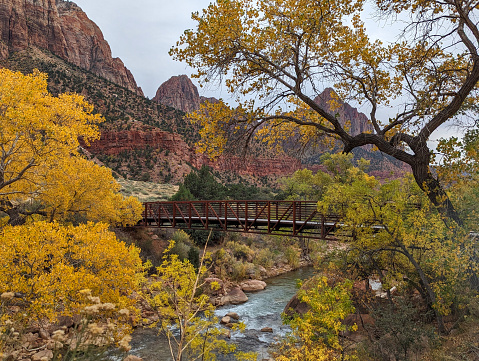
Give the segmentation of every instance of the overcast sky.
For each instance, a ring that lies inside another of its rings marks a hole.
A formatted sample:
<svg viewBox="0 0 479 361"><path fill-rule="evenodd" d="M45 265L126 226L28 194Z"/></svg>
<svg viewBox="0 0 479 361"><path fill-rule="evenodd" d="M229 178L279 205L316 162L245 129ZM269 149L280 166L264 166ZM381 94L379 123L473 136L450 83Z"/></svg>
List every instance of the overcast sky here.
<svg viewBox="0 0 479 361"><path fill-rule="evenodd" d="M212 0L74 0L99 27L110 46L114 57L118 57L122 59L126 66L133 74L138 84L150 99L154 96L158 87L172 76L184 74L190 75L193 71L183 63L175 62L168 54L169 49L173 46L185 30L194 28L196 24L191 18L191 13L207 7ZM390 29L387 24L381 24L375 21L371 22L367 15L365 20L368 24L369 33L372 37L390 35ZM226 91L218 88L199 90L201 95L228 98Z"/></svg>
<svg viewBox="0 0 479 361"><path fill-rule="evenodd" d="M89 18L99 26L111 48L113 56L121 58L125 65L133 74L138 85L141 86L146 96L152 98L155 94L158 87L172 76L184 74L190 75L193 71L183 63L175 62L168 54L169 49L175 44L185 29L192 28L196 25L191 19L191 13L202 9L208 6L211 0L74 0L85 12ZM201 89L200 93L206 96L213 95L226 98L227 94L219 89Z"/></svg>

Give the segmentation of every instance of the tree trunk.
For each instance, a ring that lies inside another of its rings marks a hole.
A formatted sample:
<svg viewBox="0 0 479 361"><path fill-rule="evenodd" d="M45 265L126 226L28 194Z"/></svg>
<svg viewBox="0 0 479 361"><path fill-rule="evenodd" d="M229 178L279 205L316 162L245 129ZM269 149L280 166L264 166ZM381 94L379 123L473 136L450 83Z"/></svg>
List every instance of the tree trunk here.
<svg viewBox="0 0 479 361"><path fill-rule="evenodd" d="M432 307L436 303L436 295L430 284L427 276L423 271L421 267L416 261L415 259L407 249L404 245L400 245L401 249L402 249L403 253L409 260L416 270L421 280L426 292L428 296L429 301ZM439 332L443 334L447 333L442 314L433 307L433 311L434 310L438 326Z"/></svg>
<svg viewBox="0 0 479 361"><path fill-rule="evenodd" d="M411 164L414 177L418 185L425 193L441 215L446 225L450 225L448 221L452 220L459 226L464 225L448 196L440 183L433 175L430 170L428 158L427 160L420 159L415 164Z"/></svg>

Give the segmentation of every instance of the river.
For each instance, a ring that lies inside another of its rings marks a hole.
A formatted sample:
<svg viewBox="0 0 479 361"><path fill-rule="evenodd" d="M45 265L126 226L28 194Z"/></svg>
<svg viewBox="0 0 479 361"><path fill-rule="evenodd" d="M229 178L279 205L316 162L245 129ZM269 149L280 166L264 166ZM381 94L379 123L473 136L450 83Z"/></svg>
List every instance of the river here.
<svg viewBox="0 0 479 361"><path fill-rule="evenodd" d="M232 333L231 342L237 343L237 349L243 351L253 351L258 352L258 360L267 359L268 355L267 348L278 338L286 334L288 328L281 323L281 314L289 300L297 293L296 280L310 278L315 270L311 267L303 268L266 280L267 286L265 290L253 293L246 293L249 299L246 303L239 305L231 305L220 307L216 310L216 315L220 318L229 312L235 312L240 316L240 320L246 324L246 329L244 333ZM162 336L158 336L155 329L138 329L133 333L131 343L132 349L129 353L141 357L145 361L171 361L167 340ZM222 361L235 360L232 355L225 356L219 355L217 360ZM273 333L265 333L260 331L264 326L273 328Z"/></svg>

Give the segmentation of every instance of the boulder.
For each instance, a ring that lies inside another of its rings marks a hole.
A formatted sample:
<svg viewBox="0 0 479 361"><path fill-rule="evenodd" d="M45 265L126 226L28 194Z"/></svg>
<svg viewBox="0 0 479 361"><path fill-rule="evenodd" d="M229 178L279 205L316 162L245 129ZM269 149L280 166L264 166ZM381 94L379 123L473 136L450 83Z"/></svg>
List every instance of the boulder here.
<svg viewBox="0 0 479 361"><path fill-rule="evenodd" d="M231 318L229 316L225 316L221 319L220 323L223 324L227 324L231 322Z"/></svg>
<svg viewBox="0 0 479 361"><path fill-rule="evenodd" d="M241 283L241 289L246 292L251 292L263 290L266 286L266 284L264 281L258 280L248 280L246 281Z"/></svg>
<svg viewBox="0 0 479 361"><path fill-rule="evenodd" d="M234 320L239 320L239 315L237 313L233 312L229 312L224 316L227 316Z"/></svg>
<svg viewBox="0 0 479 361"><path fill-rule="evenodd" d="M228 304L240 304L245 302L249 299L241 289L240 287L235 287L227 294L221 298L221 304L225 305Z"/></svg>
<svg viewBox="0 0 479 361"><path fill-rule="evenodd" d="M143 359L139 357L133 355L129 355L122 361L143 361Z"/></svg>
<svg viewBox="0 0 479 361"><path fill-rule="evenodd" d="M32 355L32 361L38 361L51 360L53 357L53 353L52 351L47 349L48 350L43 350L36 353Z"/></svg>
<svg viewBox="0 0 479 361"><path fill-rule="evenodd" d="M302 302L298 299L297 295L294 295L285 307L283 312L286 316L291 317L297 314L303 315L304 314L310 310L310 308L308 304L304 302Z"/></svg>
<svg viewBox="0 0 479 361"><path fill-rule="evenodd" d="M210 277L204 280L205 284L203 288L204 293L211 296L216 296L224 292L224 281L218 278ZM212 287L211 285L214 281L216 283L220 286L219 287L218 289Z"/></svg>

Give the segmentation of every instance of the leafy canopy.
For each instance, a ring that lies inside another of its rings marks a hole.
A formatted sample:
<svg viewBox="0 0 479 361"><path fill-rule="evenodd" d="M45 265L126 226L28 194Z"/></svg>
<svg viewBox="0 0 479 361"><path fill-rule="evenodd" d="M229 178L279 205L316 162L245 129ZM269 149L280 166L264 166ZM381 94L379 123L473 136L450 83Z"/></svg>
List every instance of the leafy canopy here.
<svg viewBox="0 0 479 361"><path fill-rule="evenodd" d="M87 144L99 137L98 125L102 120L98 114L92 114L93 108L78 94L62 94L57 97L50 95L47 90L46 75L38 72L28 75L0 68L0 170L0 211L4 211L3 220L13 224L24 224L26 217L36 214L50 220L84 221L88 220L127 224L137 223L141 213L141 204L133 198L125 199L118 192L119 186L113 178L110 170L99 166L83 158L79 151L79 137Z"/></svg>
<svg viewBox="0 0 479 361"><path fill-rule="evenodd" d="M222 102L205 105L190 118L202 126L200 148L215 157L227 147L233 148L257 139L274 147L281 147L286 140L303 145L335 142L341 144L346 153L357 147L369 144L411 166L415 180L444 217L462 223L438 178L430 168L433 160L427 141L440 126L454 121L460 124L477 116L477 84L479 80L479 29L476 22L477 8L476 3L462 0L441 2L428 1L378 0L374 3L381 14L395 25L403 26L404 36L400 40L386 44L370 38L361 17L364 1L330 0L217 0L205 9L191 15L196 22L196 29L186 30L170 53L175 58L197 69L196 75L205 83L215 79L224 80L230 92L237 95L239 105L233 108ZM370 130L355 134L348 126L350 119L341 122L336 115L339 97L345 100L354 99L368 109ZM321 84L332 84L334 91L327 105L321 105L314 100L322 89Z"/></svg>
<svg viewBox="0 0 479 361"><path fill-rule="evenodd" d="M0 292L15 292L19 296L11 300L10 306L20 306L23 311L7 317L19 317L24 321L46 318L53 321L60 315L71 315L81 313L79 312L91 303L79 294L81 290L88 289L103 302L114 303L117 309L132 308L134 302L128 295L138 287L139 275L143 270L138 249L133 246L128 246L117 240L115 234L108 230L108 225L88 223L77 226L62 226L58 223L36 222L30 225L16 226L7 226L0 230Z"/></svg>

